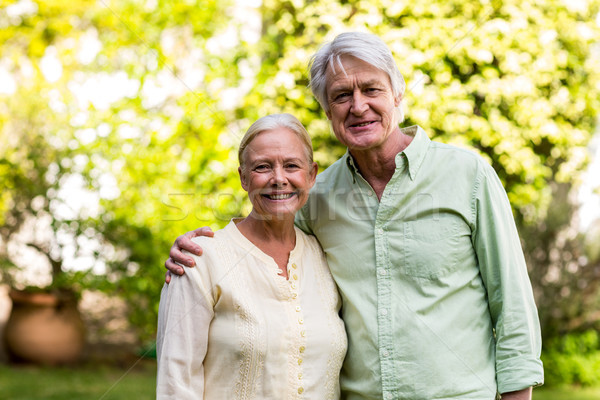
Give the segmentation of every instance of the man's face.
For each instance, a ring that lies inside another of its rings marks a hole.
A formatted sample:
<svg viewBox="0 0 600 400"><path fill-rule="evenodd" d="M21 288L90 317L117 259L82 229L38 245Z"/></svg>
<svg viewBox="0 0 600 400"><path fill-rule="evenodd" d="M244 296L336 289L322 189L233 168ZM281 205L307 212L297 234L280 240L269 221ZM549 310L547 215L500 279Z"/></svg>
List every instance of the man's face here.
<svg viewBox="0 0 600 400"><path fill-rule="evenodd" d="M380 148L398 127L397 113L395 109L401 102L401 96L394 97L388 75L383 71L361 60L351 56L344 56L340 58L345 72L338 67L334 73L329 66L326 74L327 86L327 99L330 109L327 115L337 139L351 150L360 151Z"/></svg>

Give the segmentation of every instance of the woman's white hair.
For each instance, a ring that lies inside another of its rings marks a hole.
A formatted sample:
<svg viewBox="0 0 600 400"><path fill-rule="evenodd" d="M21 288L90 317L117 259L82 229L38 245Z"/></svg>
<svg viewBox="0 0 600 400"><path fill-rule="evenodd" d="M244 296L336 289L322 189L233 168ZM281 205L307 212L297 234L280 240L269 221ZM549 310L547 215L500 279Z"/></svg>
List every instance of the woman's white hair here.
<svg viewBox="0 0 600 400"><path fill-rule="evenodd" d="M337 67L345 73L340 57L346 55L355 57L383 71L389 76L393 95L404 97L405 85L404 79L397 66L391 52L385 43L377 35L361 32L347 32L339 35L332 41L325 44L313 55L309 64L310 72L310 87L314 95L325 112L329 112L329 105L327 99L327 88L326 73L329 66L334 73ZM404 118L401 103L397 108L398 123L402 122Z"/></svg>
<svg viewBox="0 0 600 400"><path fill-rule="evenodd" d="M302 123L295 117L288 113L283 113L279 114L271 114L263 117L254 122L249 128L241 140L238 152L238 158L240 167L244 170L245 150L252 140L262 132L285 128L297 135L301 140L304 146L307 159L311 165L313 161L313 151L311 138Z"/></svg>

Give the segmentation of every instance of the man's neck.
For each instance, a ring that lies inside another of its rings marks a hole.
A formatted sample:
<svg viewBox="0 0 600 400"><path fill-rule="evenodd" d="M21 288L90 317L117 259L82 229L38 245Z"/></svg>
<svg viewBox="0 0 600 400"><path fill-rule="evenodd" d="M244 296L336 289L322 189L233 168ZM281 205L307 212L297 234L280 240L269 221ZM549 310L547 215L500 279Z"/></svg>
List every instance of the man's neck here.
<svg viewBox="0 0 600 400"><path fill-rule="evenodd" d="M413 137L405 134L398 128L397 132L390 136L383 146L362 151L349 150L361 174L374 190L380 200L385 187L390 180L394 173L396 168L395 157L407 147L412 142Z"/></svg>

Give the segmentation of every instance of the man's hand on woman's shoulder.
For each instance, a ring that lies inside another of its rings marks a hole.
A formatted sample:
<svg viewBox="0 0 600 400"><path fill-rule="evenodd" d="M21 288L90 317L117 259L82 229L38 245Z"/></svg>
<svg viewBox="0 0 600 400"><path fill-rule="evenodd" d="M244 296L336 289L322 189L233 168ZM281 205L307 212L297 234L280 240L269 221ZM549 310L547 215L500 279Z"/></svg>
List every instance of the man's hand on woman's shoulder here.
<svg viewBox="0 0 600 400"><path fill-rule="evenodd" d="M169 257L165 262L165 267L167 270L165 278L166 284L170 283L171 278L171 274L180 275L184 275L184 268L181 266L194 267L195 263L192 257L183 254L183 250L187 251L193 254L200 256L202 255L202 248L193 242L192 239L199 236L207 236L212 237L214 234L210 227L205 226L185 233L176 239L170 250Z"/></svg>

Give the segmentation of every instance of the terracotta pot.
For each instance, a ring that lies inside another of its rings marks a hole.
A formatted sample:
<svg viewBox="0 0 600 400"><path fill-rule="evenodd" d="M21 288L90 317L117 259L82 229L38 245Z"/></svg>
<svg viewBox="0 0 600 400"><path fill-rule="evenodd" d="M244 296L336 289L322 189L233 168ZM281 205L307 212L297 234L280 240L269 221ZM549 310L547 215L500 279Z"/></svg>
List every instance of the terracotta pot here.
<svg viewBox="0 0 600 400"><path fill-rule="evenodd" d="M83 321L77 307L77 298L72 294L63 292L59 293L33 292L11 290L9 295L13 303L11 314L6 324L4 336L8 352L14 360L54 365L76 362L81 356L85 342L85 333Z"/></svg>

